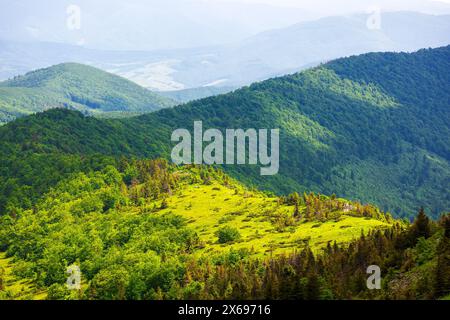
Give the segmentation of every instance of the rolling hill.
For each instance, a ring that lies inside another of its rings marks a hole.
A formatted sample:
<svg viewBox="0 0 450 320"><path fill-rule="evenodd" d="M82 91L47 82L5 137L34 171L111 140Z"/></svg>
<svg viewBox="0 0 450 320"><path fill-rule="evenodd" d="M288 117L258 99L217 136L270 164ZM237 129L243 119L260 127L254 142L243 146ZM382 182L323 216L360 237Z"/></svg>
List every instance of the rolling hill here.
<svg viewBox="0 0 450 320"><path fill-rule="evenodd" d="M108 73L92 67L73 63L65 63L48 68L37 70L0 83L0 124L9 121L17 117L52 108L62 107L81 111L87 114L98 115L133 114L148 112L175 105L172 100L158 95L143 88L126 79Z"/></svg>
<svg viewBox="0 0 450 320"><path fill-rule="evenodd" d="M450 207L450 151L447 143L450 139L449 123L450 46L437 49L421 50L413 54L399 53L374 53L342 59L293 75L267 80L224 95L208 98L134 118L117 120L97 120L69 111L55 110L18 120L0 129L0 137L5 150L29 150L33 152L58 152L84 154L128 155L142 157L169 157L171 148L170 137L173 130L179 128L192 129L194 120L202 120L204 128L280 128L280 174L262 178L254 166L224 166L226 171L247 184L282 194L298 191L312 191L375 204L397 216L410 217L423 205L435 218Z"/></svg>

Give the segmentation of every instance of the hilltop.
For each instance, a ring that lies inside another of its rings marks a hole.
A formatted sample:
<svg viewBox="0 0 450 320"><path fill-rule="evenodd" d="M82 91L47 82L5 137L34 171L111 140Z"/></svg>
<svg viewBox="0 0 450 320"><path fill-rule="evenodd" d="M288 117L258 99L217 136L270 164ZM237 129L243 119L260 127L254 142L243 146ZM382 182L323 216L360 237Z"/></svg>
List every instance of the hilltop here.
<svg viewBox="0 0 450 320"><path fill-rule="evenodd" d="M80 111L86 114L101 116L128 115L148 112L175 105L172 100L158 95L130 81L120 77L89 66L75 63L65 63L43 69L39 69L0 83L0 124L21 116L53 108L66 108Z"/></svg>

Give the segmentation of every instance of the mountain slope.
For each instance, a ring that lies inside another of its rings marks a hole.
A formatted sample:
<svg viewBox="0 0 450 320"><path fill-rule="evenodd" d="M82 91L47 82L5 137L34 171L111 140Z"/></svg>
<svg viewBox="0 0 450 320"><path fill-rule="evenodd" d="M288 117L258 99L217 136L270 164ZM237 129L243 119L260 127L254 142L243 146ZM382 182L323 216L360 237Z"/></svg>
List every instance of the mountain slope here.
<svg viewBox="0 0 450 320"><path fill-rule="evenodd" d="M248 184L279 193L289 193L293 191L313 191L377 204L385 211L391 211L397 216L411 216L422 205L435 216L450 208L450 155L448 143L450 136L448 124L450 118L449 101L450 47L429 50L422 50L412 54L375 53L338 60L301 73L269 80L220 96L209 98L135 118L119 120L100 120L88 118L72 112L57 110L18 120L0 129L0 136L4 150L28 150L32 152L52 152L169 157L171 148L170 135L174 129L183 128L192 129L194 120L202 120L204 128L280 128L280 171L278 175L262 177L254 166L225 166L225 170Z"/></svg>
<svg viewBox="0 0 450 320"><path fill-rule="evenodd" d="M147 112L174 105L170 99L159 96L127 80L92 67L73 63L66 63L35 71L26 74L0 83L0 122L5 122L15 117L56 107L65 107L96 115L112 112Z"/></svg>
<svg viewBox="0 0 450 320"><path fill-rule="evenodd" d="M415 211L422 204L436 214L450 208L450 150L447 142L450 138L450 91L450 47L431 50L423 50L413 54L370 54L335 61L324 66L291 76L278 78L259 83L232 94L204 100L131 121L140 124L150 119L156 122L170 124L172 128L192 128L193 120L204 120L204 128L280 128L281 135L280 152L280 176L271 178L258 176L258 172L250 173L244 169L229 168L244 180L252 174L252 182L275 191L312 190L329 194L336 192L341 196L375 203L398 214Z"/></svg>
<svg viewBox="0 0 450 320"><path fill-rule="evenodd" d="M218 170L205 166L175 167L162 160L137 160L123 159L98 166L91 165L86 172L76 171L56 183L53 188L41 194L31 209L23 208L0 216L0 299L137 299L339 299L435 299L447 296L449 291L450 216L444 217L438 223L429 220L421 211L412 225L393 219L372 206L365 206L342 199L315 194L293 195L279 198L247 189ZM368 290L367 285L367 265L378 265L382 271L384 284L380 290ZM81 273L80 290L67 290L67 267L78 267ZM47 158L42 167L52 166ZM44 174L38 177L54 178Z"/></svg>
<svg viewBox="0 0 450 320"><path fill-rule="evenodd" d="M189 261L218 261L228 259L267 258L292 253L305 248L319 254L331 241L343 245L370 231L391 229L395 225L402 225L372 206L365 206L345 200L310 194L300 198L279 198L248 190L219 171L207 167L177 168L159 160L134 161L123 159L113 165L105 165L98 169L92 168L87 172L75 172L67 178L61 180L50 190L40 196L32 209L19 211L14 219L9 219L9 215L0 215L0 251L6 250L8 259L0 252L0 280L3 275L1 271L3 265L8 273L0 292L0 297L17 298L24 294L43 294L45 288L49 296L55 295L52 285L63 282L66 266L76 262L83 271L83 283L93 285L95 276L99 277L108 270L119 267L117 254L124 258L132 268L145 265L146 277L155 277L154 281L148 281L146 286L166 288L162 283L173 283L184 270L175 271L174 267L185 269L190 265ZM134 277L140 277L142 273L130 270ZM15 270L16 281L11 275L10 269ZM20 272L21 268L37 272ZM25 286L23 292L17 289ZM21 241L25 236L28 241Z"/></svg>

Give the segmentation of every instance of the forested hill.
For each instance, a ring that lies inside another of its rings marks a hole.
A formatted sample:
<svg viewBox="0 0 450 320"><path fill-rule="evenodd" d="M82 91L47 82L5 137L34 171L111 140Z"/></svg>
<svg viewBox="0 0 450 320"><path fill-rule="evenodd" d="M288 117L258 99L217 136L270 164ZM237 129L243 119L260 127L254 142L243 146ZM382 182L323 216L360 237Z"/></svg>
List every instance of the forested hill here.
<svg viewBox="0 0 450 320"><path fill-rule="evenodd" d="M275 197L247 189L220 171L208 166L192 166L176 167L163 160L138 160L122 159L117 162L108 157L61 156L41 158L41 174L36 177L51 179L68 168L80 170L64 178L39 197L32 207L0 212L0 299L140 300L149 299L243 299L249 300L286 299L448 299L450 292L450 216L443 216L438 223L429 220L422 210L412 225L395 220L379 211L376 207L311 193L301 195L294 193L287 197ZM368 290L367 285L367 265L379 265L383 276L383 284L380 290ZM79 290L69 290L66 285L68 267L76 265L81 270L81 286ZM50 176L43 171L50 166L54 166ZM61 166L65 160L71 160L68 166Z"/></svg>
<svg viewBox="0 0 450 320"><path fill-rule="evenodd" d="M89 66L73 63L65 63L47 68L34 71L0 83L0 124L12 120L17 117L44 110L57 107L74 109L93 115L123 116L131 112L148 112L175 105L171 99L160 96L130 81L120 77Z"/></svg>
<svg viewBox="0 0 450 320"><path fill-rule="evenodd" d="M293 191L313 191L376 204L398 216L412 216L421 205L436 216L450 208L450 128L450 47L417 51L416 53L375 53L342 59L296 74L264 81L228 94L209 98L135 118L115 120L98 120L67 111L55 110L18 120L0 129L1 147L11 154L17 152L38 153L60 151L67 153L100 153L112 155L168 156L171 148L170 136L174 128L192 128L194 120L203 120L203 128L280 128L280 173L272 177L261 177L255 167L233 166L225 170L246 183L279 193L289 193Z"/></svg>

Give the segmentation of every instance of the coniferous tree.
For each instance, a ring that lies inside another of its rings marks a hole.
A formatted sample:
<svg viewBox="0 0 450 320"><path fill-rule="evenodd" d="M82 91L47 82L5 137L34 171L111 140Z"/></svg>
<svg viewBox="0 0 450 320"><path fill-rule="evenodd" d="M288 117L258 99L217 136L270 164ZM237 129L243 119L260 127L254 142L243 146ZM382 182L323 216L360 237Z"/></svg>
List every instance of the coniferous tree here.
<svg viewBox="0 0 450 320"><path fill-rule="evenodd" d="M430 223L429 219L425 213L423 208L421 208L411 228L410 233L410 239L414 245L419 237L429 238L431 233L430 228Z"/></svg>
<svg viewBox="0 0 450 320"><path fill-rule="evenodd" d="M320 285L319 280L317 274L313 272L308 278L308 282L306 288L306 296L308 300L319 300L320 298Z"/></svg>
<svg viewBox="0 0 450 320"><path fill-rule="evenodd" d="M296 218L300 218L299 208L300 198L299 194L296 191L292 196L292 201L294 205L294 217Z"/></svg>

